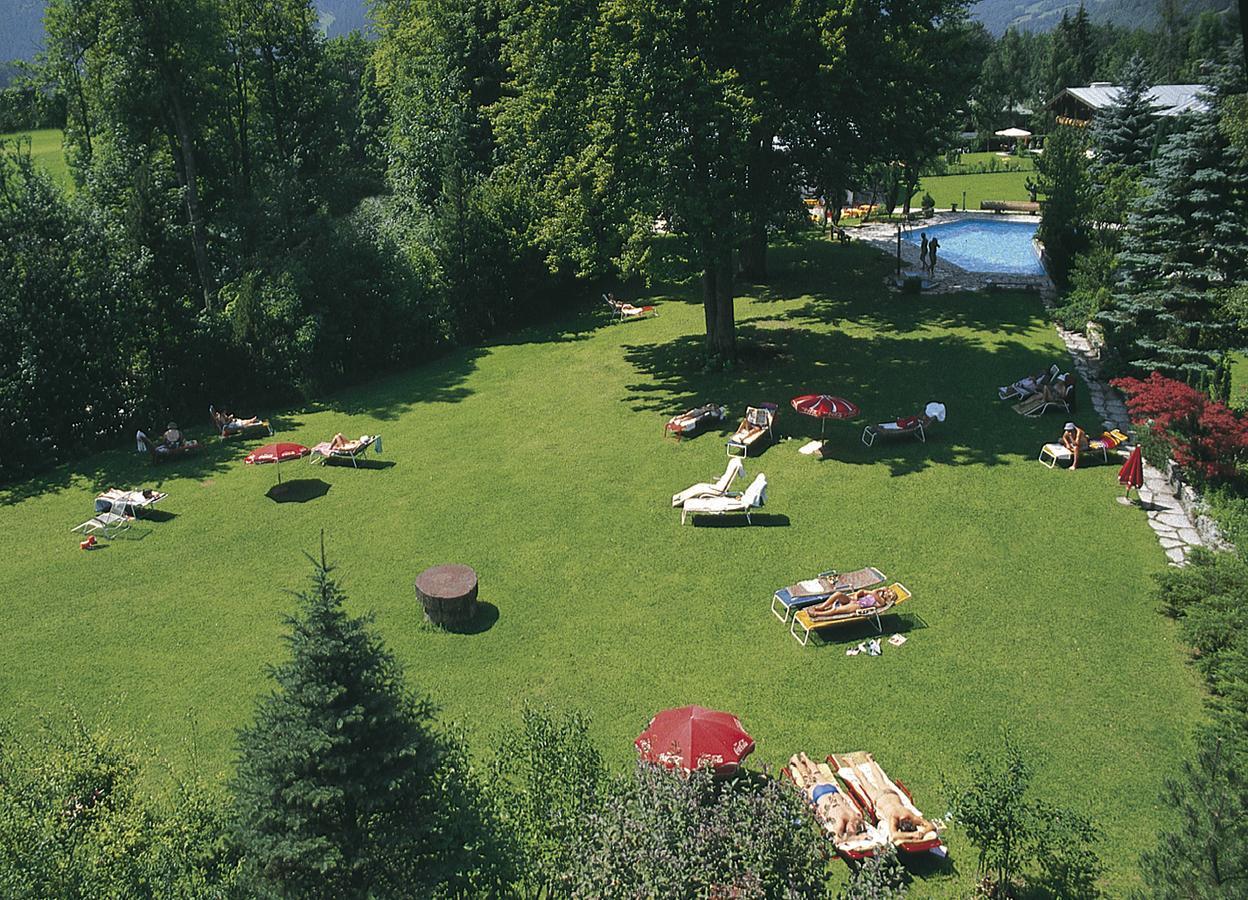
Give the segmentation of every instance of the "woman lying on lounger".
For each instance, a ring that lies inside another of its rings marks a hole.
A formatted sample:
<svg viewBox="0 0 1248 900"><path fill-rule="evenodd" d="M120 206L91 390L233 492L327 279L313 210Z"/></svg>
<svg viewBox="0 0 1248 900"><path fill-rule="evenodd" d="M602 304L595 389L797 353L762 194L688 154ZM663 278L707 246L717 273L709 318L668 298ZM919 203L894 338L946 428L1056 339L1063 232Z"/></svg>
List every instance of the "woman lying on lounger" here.
<svg viewBox="0 0 1248 900"><path fill-rule="evenodd" d="M807 608L806 613L814 620L834 618L862 610L868 610L886 606L896 601L898 595L890 588L882 588L872 591L859 590L852 595L840 592L835 593L820 603Z"/></svg>
<svg viewBox="0 0 1248 900"><path fill-rule="evenodd" d="M347 452L353 452L359 449L362 443L361 439L348 439L341 433L337 433L331 440L329 445L331 450L341 450Z"/></svg>
<svg viewBox="0 0 1248 900"><path fill-rule="evenodd" d="M804 796L814 807L817 818L831 825L835 840L843 841L861 834L865 831L865 821L861 813L851 800L839 790L833 780L820 773L815 763L804 752L789 758L790 771L799 777Z"/></svg>

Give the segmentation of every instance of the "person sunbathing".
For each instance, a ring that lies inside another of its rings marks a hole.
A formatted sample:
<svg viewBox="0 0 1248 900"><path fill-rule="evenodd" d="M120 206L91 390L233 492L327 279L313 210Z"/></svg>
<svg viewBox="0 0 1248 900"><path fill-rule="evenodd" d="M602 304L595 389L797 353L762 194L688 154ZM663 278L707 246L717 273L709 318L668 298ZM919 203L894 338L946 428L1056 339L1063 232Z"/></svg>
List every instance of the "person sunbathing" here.
<svg viewBox="0 0 1248 900"><path fill-rule="evenodd" d="M213 411L213 420L219 431L224 432L228 430L239 430L264 424L258 416L243 418L227 411Z"/></svg>
<svg viewBox="0 0 1248 900"><path fill-rule="evenodd" d="M1089 450L1089 440L1085 431L1073 422L1066 422L1061 439L1061 445L1072 454L1072 464L1069 471L1073 471L1078 468L1081 452Z"/></svg>
<svg viewBox="0 0 1248 900"><path fill-rule="evenodd" d="M877 609L896 601L897 595L891 588L883 588L872 591L859 590L852 595L842 592L836 592L820 603L807 608L806 612L813 619L826 619L839 617L863 610Z"/></svg>
<svg viewBox="0 0 1248 900"><path fill-rule="evenodd" d="M916 838L921 838L935 831L935 826L909 809L902 798L893 790L886 790L874 800L875 812L878 821L886 823L892 836L911 835Z"/></svg>
<svg viewBox="0 0 1248 900"><path fill-rule="evenodd" d="M175 422L169 422L167 428L162 437L163 444L168 447L177 447L182 443L183 437Z"/></svg>
<svg viewBox="0 0 1248 900"><path fill-rule="evenodd" d="M835 840L844 841L865 833L866 823L860 811L837 787L833 780L821 773L815 763L803 752L789 758L790 771L799 777L803 794L813 807L817 818L831 826Z"/></svg>
<svg viewBox="0 0 1248 900"><path fill-rule="evenodd" d="M347 439L342 433L338 433L330 440L329 445L331 450L341 450L345 452L353 452L359 449L362 444L362 440L358 439Z"/></svg>

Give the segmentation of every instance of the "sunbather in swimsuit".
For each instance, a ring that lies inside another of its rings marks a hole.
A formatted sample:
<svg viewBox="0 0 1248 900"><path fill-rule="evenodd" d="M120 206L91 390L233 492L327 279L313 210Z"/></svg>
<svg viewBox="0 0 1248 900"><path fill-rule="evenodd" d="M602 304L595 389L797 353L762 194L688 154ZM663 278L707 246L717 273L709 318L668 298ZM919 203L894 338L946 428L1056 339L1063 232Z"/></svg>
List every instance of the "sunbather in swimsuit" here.
<svg viewBox="0 0 1248 900"><path fill-rule="evenodd" d="M791 771L798 776L805 795L814 808L819 819L832 825L833 835L837 841L843 841L861 834L865 831L865 821L857 807L842 794L833 782L823 775L804 752L791 757L789 762Z"/></svg>
<svg viewBox="0 0 1248 900"><path fill-rule="evenodd" d="M920 816L916 816L908 809L900 796L888 789L875 800L875 810L878 820L887 824L891 835L908 834L918 838L936 830L934 826Z"/></svg>
<svg viewBox="0 0 1248 900"><path fill-rule="evenodd" d="M264 423L257 417L242 418L232 413L221 411L213 412L214 421L221 432L240 430Z"/></svg>
<svg viewBox="0 0 1248 900"><path fill-rule="evenodd" d="M823 619L839 617L851 612L870 609L886 605L896 600L896 594L891 588L881 588L874 591L858 591L852 596L842 592L835 593L821 603L807 608L806 612L813 619Z"/></svg>

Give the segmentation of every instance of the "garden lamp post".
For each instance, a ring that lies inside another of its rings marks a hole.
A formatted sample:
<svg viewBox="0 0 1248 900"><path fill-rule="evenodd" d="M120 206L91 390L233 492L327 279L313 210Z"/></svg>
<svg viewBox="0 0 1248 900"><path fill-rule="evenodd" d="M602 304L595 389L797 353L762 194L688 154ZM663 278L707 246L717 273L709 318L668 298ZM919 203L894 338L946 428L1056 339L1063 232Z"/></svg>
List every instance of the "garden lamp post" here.
<svg viewBox="0 0 1248 900"><path fill-rule="evenodd" d="M902 265L901 254L902 224L900 221L896 223L897 235L897 240L896 273L899 278L901 275L901 267Z"/></svg>
<svg viewBox="0 0 1248 900"><path fill-rule="evenodd" d="M962 209L964 213L967 209L966 200L966 193L965 189L962 193L962 205L961 209Z"/></svg>

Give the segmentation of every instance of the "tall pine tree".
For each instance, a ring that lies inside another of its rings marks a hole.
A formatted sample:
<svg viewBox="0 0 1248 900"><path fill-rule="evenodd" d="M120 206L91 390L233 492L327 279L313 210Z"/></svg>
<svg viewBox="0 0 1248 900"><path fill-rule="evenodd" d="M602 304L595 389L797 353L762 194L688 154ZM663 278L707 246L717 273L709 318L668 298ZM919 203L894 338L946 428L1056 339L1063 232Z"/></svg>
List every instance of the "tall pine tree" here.
<svg viewBox="0 0 1248 900"><path fill-rule="evenodd" d="M1093 124L1093 142L1096 147L1098 167L1121 166L1142 170L1151 158L1156 127L1156 109L1149 97L1150 89L1147 69L1141 56L1137 54L1129 61L1123 75L1121 88L1113 103L1096 114Z"/></svg>
<svg viewBox="0 0 1248 900"><path fill-rule="evenodd" d="M345 598L321 550L309 591L299 594L299 614L288 618L290 657L270 671L277 688L259 701L254 722L239 732L240 761L233 787L237 811L237 836L259 893L306 898L334 898L427 896L437 891L489 890L490 878L474 868L497 862L497 854L482 851L479 842L484 834L455 743L434 731L434 708L429 700L415 697L404 685L401 667L369 627L370 617L349 617L341 606Z"/></svg>
<svg viewBox="0 0 1248 900"><path fill-rule="evenodd" d="M1248 182L1242 158L1233 150L1219 125L1219 104L1216 100L1209 110L1191 116L1186 127L1167 139L1144 182L1146 196L1130 219L1120 260L1124 276L1111 308L1100 315L1116 334L1115 344L1133 366L1143 371L1156 370L1204 388L1213 387L1225 353L1237 338L1237 324L1220 309L1222 293L1248 274Z"/></svg>

